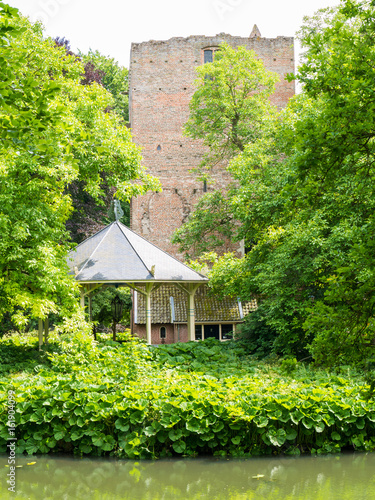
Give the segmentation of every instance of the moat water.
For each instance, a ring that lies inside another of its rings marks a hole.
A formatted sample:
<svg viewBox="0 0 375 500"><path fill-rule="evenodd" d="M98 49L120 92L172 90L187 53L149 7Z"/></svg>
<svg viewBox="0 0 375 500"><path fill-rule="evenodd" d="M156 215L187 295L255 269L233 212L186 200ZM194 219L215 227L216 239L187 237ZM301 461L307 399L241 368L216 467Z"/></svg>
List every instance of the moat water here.
<svg viewBox="0 0 375 500"><path fill-rule="evenodd" d="M207 458L189 459L166 459L154 461L132 461L103 458L76 458L60 456L17 457L15 493L8 491L7 476L7 457L0 455L0 462L2 474L0 480L0 500L181 500L312 500L375 500L375 453L360 453L313 457L281 457L238 459Z"/></svg>

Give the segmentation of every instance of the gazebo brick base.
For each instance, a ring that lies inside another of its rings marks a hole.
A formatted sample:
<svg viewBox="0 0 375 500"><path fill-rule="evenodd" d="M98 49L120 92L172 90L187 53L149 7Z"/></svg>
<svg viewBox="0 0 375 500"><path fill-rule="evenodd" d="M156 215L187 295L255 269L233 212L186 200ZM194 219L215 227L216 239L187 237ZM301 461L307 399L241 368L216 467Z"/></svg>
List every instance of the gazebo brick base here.
<svg viewBox="0 0 375 500"><path fill-rule="evenodd" d="M178 342L188 342L188 330L186 324L173 324L152 324L151 329L151 345L170 344ZM146 325L142 324L133 325L133 334L137 335L139 338L147 340ZM164 339L161 335L161 330L164 326L165 330L165 336Z"/></svg>

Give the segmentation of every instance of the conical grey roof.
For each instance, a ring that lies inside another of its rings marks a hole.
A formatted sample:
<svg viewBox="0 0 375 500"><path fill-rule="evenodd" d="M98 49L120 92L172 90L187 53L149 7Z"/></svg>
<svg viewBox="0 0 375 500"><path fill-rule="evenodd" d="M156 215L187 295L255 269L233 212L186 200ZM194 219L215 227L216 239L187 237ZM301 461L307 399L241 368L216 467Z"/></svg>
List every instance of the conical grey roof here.
<svg viewBox="0 0 375 500"><path fill-rule="evenodd" d="M209 279L198 273L135 233L119 222L116 221L83 242L74 250L69 253L68 263L72 274L74 273L77 281L86 283L115 282L160 282L171 281L205 282Z"/></svg>

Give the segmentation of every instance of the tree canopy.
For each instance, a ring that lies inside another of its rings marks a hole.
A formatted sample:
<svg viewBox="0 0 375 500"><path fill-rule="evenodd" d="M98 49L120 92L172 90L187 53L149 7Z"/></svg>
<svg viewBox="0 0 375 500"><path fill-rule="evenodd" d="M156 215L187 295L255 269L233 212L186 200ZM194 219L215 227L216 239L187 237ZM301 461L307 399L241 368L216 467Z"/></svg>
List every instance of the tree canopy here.
<svg viewBox="0 0 375 500"><path fill-rule="evenodd" d="M215 53L215 60L197 68L198 78L195 83L197 88L190 103L190 117L185 127L185 134L195 139L203 139L203 144L209 148L202 162L202 167L210 167L221 161L230 159L238 153L243 151L246 144L254 141L261 136L266 124L266 117L275 113L275 108L270 104L269 97L274 91L275 85L279 78L277 74L266 70L262 61L258 59L255 53L241 46L235 49L223 42Z"/></svg>
<svg viewBox="0 0 375 500"><path fill-rule="evenodd" d="M119 65L112 57L102 55L99 51L90 49L86 55L79 51L79 55L87 68L87 65L92 65L92 68L101 72L101 82L105 89L110 92L113 98L113 102L112 109L127 123L129 119L128 79L128 69Z"/></svg>
<svg viewBox="0 0 375 500"><path fill-rule="evenodd" d="M66 188L74 181L79 181L87 193L97 199L102 194L101 173L105 172L107 184L116 188L118 197L124 199L151 189L159 189L158 181L146 175L141 163L140 150L132 143L129 131L116 114L107 111L113 102L112 96L96 83L86 86L81 84L83 67L76 57L68 55L63 47L59 49L51 39L44 39L40 24L32 24L7 5L0 2L0 70L1 74L0 121L1 152L0 167L0 317L10 313L18 324L23 325L29 316L44 318L49 313L58 311L63 315L75 309L75 289L73 281L67 274L66 255L69 248L69 239L65 223L71 211L71 200Z"/></svg>
<svg viewBox="0 0 375 500"><path fill-rule="evenodd" d="M200 139L207 148L199 169L200 175L209 180L209 170L219 163L224 169L229 161L244 151L246 145L257 141L272 127L274 118L277 114L277 108L270 103L269 97L274 92L275 84L279 79L277 74L266 70L262 61L258 59L255 53L241 46L235 49L224 42L215 53L214 62L205 64L197 68L198 77L195 83L197 88L190 103L190 116L184 130L185 134L194 139ZM209 192L201 198L189 221L176 231L173 239L190 259L213 248L221 247L222 252L226 250L226 246L235 233L235 222L228 199L236 186L227 186L228 193L216 191Z"/></svg>
<svg viewBox="0 0 375 500"><path fill-rule="evenodd" d="M238 183L238 188L229 193L226 209L238 223L234 226L237 240L243 239L250 250L242 260L228 254L218 260L211 273L212 285L218 292L239 296L245 300L256 295L260 305L257 315L271 328L274 335L272 345L276 352L304 355L306 347L318 362L337 362L350 359L372 359L375 345L374 313L375 299L375 269L373 256L375 227L374 156L374 72L375 48L372 42L375 25L374 2L343 0L337 9L325 9L305 21L300 33L302 45L305 49L304 61L295 77L303 84L303 93L290 101L288 108L272 119L273 123L256 142L247 144L242 152L233 159L228 168Z"/></svg>

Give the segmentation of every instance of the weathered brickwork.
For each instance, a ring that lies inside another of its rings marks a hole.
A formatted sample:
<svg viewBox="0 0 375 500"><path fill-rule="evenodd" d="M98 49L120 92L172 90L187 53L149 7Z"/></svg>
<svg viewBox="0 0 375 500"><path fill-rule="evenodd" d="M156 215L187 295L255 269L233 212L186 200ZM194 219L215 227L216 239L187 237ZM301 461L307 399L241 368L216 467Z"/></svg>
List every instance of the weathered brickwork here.
<svg viewBox="0 0 375 500"><path fill-rule="evenodd" d="M281 77L271 101L280 107L284 107L289 99L294 93L294 83L287 82L284 78L286 74L294 71L294 61L293 38L279 37L272 39L258 37L246 38L220 34L212 37L194 36L186 38L173 38L167 41L151 41L132 45L130 67L130 119L134 141L143 148L144 163L150 173L160 178L163 188L163 193L152 193L132 200L131 211L131 228L159 247L178 258L177 248L170 241L172 234L185 220L203 192L203 185L190 170L198 166L201 160L204 150L200 141L194 141L182 135L182 129L189 116L189 103L194 92L195 68L203 63L203 49L219 47L220 43L225 42L234 47L241 45L253 50L263 61L267 69L277 72ZM230 181L230 175L221 167L217 167L212 173L215 189L224 189Z"/></svg>

